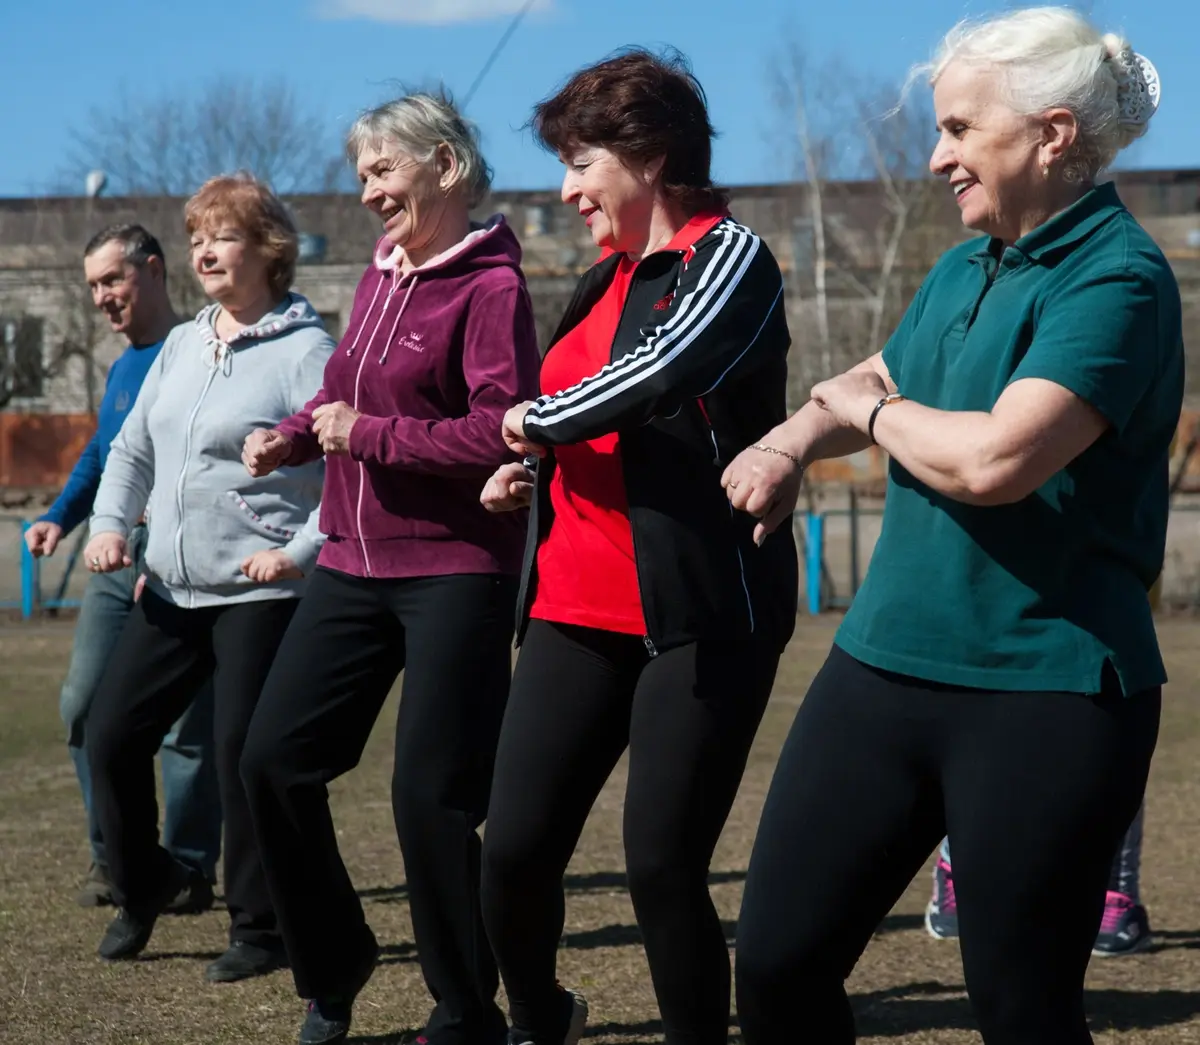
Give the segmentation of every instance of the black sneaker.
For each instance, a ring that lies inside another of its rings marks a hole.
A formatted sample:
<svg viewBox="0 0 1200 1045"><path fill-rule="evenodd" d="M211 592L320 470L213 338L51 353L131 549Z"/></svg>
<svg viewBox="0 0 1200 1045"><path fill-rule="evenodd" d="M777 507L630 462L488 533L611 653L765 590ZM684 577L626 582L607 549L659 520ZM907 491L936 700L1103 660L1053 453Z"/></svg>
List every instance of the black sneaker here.
<svg viewBox="0 0 1200 1045"><path fill-rule="evenodd" d="M511 1029L508 1036L508 1045L577 1045L583 1035L588 1015L588 1004L583 995L576 991L560 988L563 1009L562 1016L562 1033L551 1037L538 1038L529 1032L517 1027Z"/></svg>
<svg viewBox="0 0 1200 1045"><path fill-rule="evenodd" d="M164 908L162 913L174 915L192 915L206 912L211 909L214 903L214 890L212 881L198 870L188 868L186 880Z"/></svg>
<svg viewBox="0 0 1200 1045"><path fill-rule="evenodd" d="M1127 895L1108 890L1102 923L1092 950L1093 955L1099 957L1118 957L1140 953L1154 945L1146 908Z"/></svg>
<svg viewBox="0 0 1200 1045"><path fill-rule="evenodd" d="M94 862L90 865L88 873L76 897L77 905L87 908L93 908L113 905L112 884L108 874L107 868L100 864Z"/></svg>
<svg viewBox="0 0 1200 1045"><path fill-rule="evenodd" d="M177 894L184 883L186 870L172 861L169 866L159 894L144 906L120 908L117 915L108 927L98 949L99 956L108 960L126 960L134 958L146 947L152 934L157 918L169 900Z"/></svg>
<svg viewBox="0 0 1200 1045"><path fill-rule="evenodd" d="M206 968L205 977L209 982L218 983L234 982L268 974L288 967L288 959L282 944L272 947L263 947L245 941L237 940L217 959Z"/></svg>
<svg viewBox="0 0 1200 1045"><path fill-rule="evenodd" d="M368 929L369 946L364 952L346 993L336 996L317 998L310 1000L305 1021L300 1030L298 1045L339 1045L347 1039L351 1025L353 1003L373 973L378 955L378 944Z"/></svg>

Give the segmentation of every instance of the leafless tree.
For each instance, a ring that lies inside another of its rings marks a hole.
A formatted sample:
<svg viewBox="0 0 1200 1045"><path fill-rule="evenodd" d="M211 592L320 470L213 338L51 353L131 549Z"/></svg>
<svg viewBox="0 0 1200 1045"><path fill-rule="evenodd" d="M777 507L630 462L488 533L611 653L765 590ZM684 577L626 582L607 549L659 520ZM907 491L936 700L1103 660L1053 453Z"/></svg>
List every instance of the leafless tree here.
<svg viewBox="0 0 1200 1045"><path fill-rule="evenodd" d="M349 187L352 180L332 127L323 117L304 108L292 87L285 80L259 81L248 79L214 80L193 91L170 94L122 92L112 104L93 108L85 122L74 129L75 146L57 187L79 192L87 172L97 168L107 173L111 195L188 196L211 175L242 169L251 171L282 193L335 191Z"/></svg>
<svg viewBox="0 0 1200 1045"><path fill-rule="evenodd" d="M789 290L794 340L792 398L803 399L812 383L844 369L879 349L938 253L955 241L959 233L926 166L933 146L934 120L927 97L914 91L898 106L899 88L857 75L837 61L816 66L799 45L792 45L774 68L773 85L781 139L798 185L790 206L791 240Z"/></svg>

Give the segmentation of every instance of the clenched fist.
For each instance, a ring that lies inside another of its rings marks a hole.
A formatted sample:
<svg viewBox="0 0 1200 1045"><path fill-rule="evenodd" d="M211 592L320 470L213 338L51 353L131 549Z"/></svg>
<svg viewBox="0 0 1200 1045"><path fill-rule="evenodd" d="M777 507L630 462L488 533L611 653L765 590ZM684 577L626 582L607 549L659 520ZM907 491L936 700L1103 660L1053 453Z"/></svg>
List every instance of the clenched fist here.
<svg viewBox="0 0 1200 1045"><path fill-rule="evenodd" d="M291 451L291 441L277 429L256 428L245 439L241 459L252 477L263 477L274 471L286 461Z"/></svg>
<svg viewBox="0 0 1200 1045"><path fill-rule="evenodd" d="M63 535L63 528L55 523L47 521L40 521L32 524L26 531L24 536L26 544L31 554L36 558L52 555Z"/></svg>
<svg viewBox="0 0 1200 1045"><path fill-rule="evenodd" d="M532 497L534 474L522 464L514 462L501 466L487 482L481 494L480 501L488 511L497 513L525 508L530 505Z"/></svg>
<svg viewBox="0 0 1200 1045"><path fill-rule="evenodd" d="M284 579L298 579L303 577L303 571L282 551L270 549L257 552L245 559L241 565L241 572L252 581L265 584Z"/></svg>
<svg viewBox="0 0 1200 1045"><path fill-rule="evenodd" d="M108 573L132 566L133 562L129 554L125 537L115 532L107 532L98 534L90 539L84 550L84 558L88 569L95 573Z"/></svg>

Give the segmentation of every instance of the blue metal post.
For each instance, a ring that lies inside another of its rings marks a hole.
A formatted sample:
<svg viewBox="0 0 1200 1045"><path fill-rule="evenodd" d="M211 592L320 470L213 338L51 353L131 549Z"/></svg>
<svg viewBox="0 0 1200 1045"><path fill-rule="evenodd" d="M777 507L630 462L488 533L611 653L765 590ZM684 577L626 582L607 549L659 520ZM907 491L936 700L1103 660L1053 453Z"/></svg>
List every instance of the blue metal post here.
<svg viewBox="0 0 1200 1045"><path fill-rule="evenodd" d="M32 525L27 521L21 521L21 543L20 547L21 565L21 607L23 619L28 620L32 618L35 608L37 584L37 563L29 549L24 537Z"/></svg>
<svg viewBox="0 0 1200 1045"><path fill-rule="evenodd" d="M821 514L809 513L807 519L806 575L809 612L814 615L820 614L822 608L821 591L821 570L823 559L823 542L824 518Z"/></svg>

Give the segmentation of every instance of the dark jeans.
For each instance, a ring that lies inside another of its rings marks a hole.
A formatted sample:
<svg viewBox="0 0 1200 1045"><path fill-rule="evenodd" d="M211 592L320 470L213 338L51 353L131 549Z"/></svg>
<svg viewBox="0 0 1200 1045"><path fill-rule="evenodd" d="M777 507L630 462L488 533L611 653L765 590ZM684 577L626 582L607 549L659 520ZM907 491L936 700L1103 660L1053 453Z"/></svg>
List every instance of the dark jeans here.
<svg viewBox="0 0 1200 1045"><path fill-rule="evenodd" d="M100 865L108 864L93 801L86 749L87 719L98 687L134 605L134 590L141 568L147 528L137 525L130 534L129 547L135 566L108 574L94 574L88 579L74 633L72 654L60 694L60 712L67 729L68 750L80 784L86 814L93 861ZM172 726L163 739L160 752L164 787L163 845L172 856L214 880L221 844L221 813L213 739L213 702L211 686L206 685L193 703Z"/></svg>
<svg viewBox="0 0 1200 1045"><path fill-rule="evenodd" d="M130 617L99 688L89 721L89 757L95 804L106 847L116 902L136 912L154 906L171 856L157 844L157 812L153 776L153 756L167 730L211 678L214 697L217 768L225 819L224 887L231 920L230 938L268 947L279 944L276 927L238 769L246 732L264 681L298 600L274 599L192 609L177 607L147 589Z"/></svg>
<svg viewBox="0 0 1200 1045"><path fill-rule="evenodd" d="M777 646L747 641L701 641L649 657L641 637L533 620L519 658L500 741L484 846L483 900L485 920L509 998L513 1024L541 1040L552 1041L562 1014L556 987L556 954L564 923L563 876L591 808L623 752L629 748L629 772L624 809L624 846L629 887L669 1045L722 1045L728 1039L730 971L726 939L707 887L709 863L742 777L748 753L771 690L780 652Z"/></svg>
<svg viewBox="0 0 1200 1045"><path fill-rule="evenodd" d="M299 994L306 998L338 996L355 986L346 980L370 938L362 906L342 861L328 804L327 784L356 766L389 690L402 669L404 680L396 727L392 803L404 865L417 952L435 1007L425 1032L441 1043L472 1045L504 1030L494 998L499 983L479 912L479 827L486 812L495 746L508 690L516 579L489 575L458 575L397 579L362 579L318 567L284 641L251 726L242 765L268 881Z"/></svg>
<svg viewBox="0 0 1200 1045"><path fill-rule="evenodd" d="M1100 693L966 691L871 669L835 647L800 707L775 772L752 854L737 937L738 1009L747 1045L851 1045L855 1026L843 984L878 926L945 833L954 839L954 875L963 965L968 993L986 1045L1084 1045L1091 1042L1083 1008L1083 979L1100 921L1112 857L1141 802L1158 731L1160 692L1155 690L1127 698L1109 688Z"/></svg>

